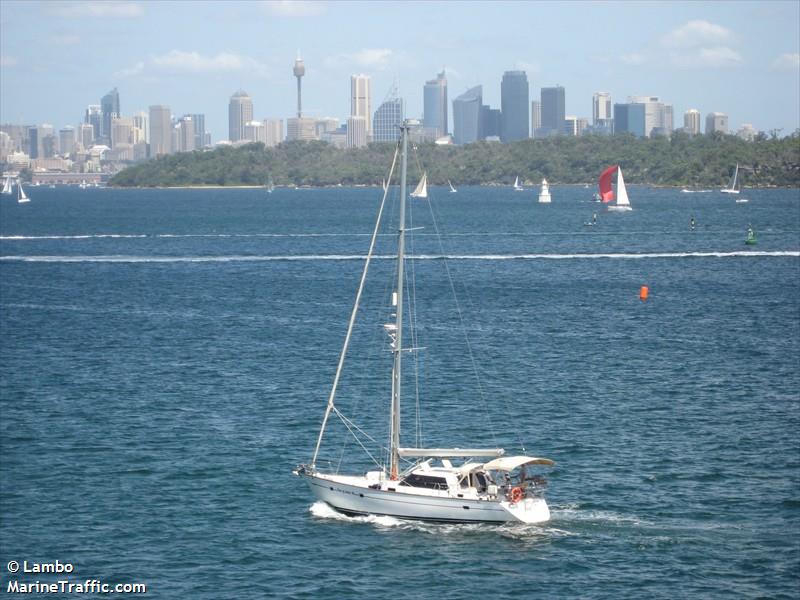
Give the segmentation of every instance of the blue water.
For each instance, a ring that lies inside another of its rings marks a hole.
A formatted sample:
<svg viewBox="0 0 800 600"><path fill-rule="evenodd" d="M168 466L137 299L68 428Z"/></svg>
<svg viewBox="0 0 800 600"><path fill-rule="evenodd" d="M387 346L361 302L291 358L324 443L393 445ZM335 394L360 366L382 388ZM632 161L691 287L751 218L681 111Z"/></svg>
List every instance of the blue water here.
<svg viewBox="0 0 800 600"><path fill-rule="evenodd" d="M553 186L553 205L537 205L534 193L495 188L433 189L431 203L413 201L415 267L419 370L407 366L403 440L431 445L494 445L556 460L547 491L553 519L543 526L434 525L386 519L337 517L314 500L290 470L311 457L379 202L376 189L276 190L92 190L31 188L29 205L0 201L0 587L8 585L7 561L59 561L75 564L75 581L144 582L154 598L642 598L799 598L800 581L800 193L796 190L745 190L746 204L718 194L629 186L634 211L617 215L588 200L593 189ZM389 319L391 260L375 261L339 399L342 410L381 442L387 435L388 358L380 325ZM369 467L334 419L319 462ZM379 256L392 253L391 223L378 239ZM758 232L758 246L743 245L748 223ZM54 581L53 576L18 575L18 581ZM649 301L637 298L641 285L649 286ZM449 271L459 302L451 302ZM416 426L418 380L421 430Z"/></svg>

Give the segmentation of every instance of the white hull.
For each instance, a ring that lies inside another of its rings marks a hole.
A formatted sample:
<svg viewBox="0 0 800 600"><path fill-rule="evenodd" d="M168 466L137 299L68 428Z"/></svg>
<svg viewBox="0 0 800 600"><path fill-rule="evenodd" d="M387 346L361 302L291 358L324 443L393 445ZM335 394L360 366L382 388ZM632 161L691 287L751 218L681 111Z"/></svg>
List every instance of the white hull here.
<svg viewBox="0 0 800 600"><path fill-rule="evenodd" d="M738 194L741 192L738 190L734 190L725 188L720 190L721 193L734 194Z"/></svg>
<svg viewBox="0 0 800 600"><path fill-rule="evenodd" d="M550 513L546 501L542 497L525 498L515 504L502 500L484 500L453 497L444 491L422 490L420 494L414 488L384 485L385 489L371 489L365 477L303 473L314 496L338 511L348 515L377 515L416 520L459 523L503 523L507 522L538 523L549 521Z"/></svg>
<svg viewBox="0 0 800 600"><path fill-rule="evenodd" d="M622 212L627 211L631 211L632 209L630 205L611 205L607 207L608 211Z"/></svg>

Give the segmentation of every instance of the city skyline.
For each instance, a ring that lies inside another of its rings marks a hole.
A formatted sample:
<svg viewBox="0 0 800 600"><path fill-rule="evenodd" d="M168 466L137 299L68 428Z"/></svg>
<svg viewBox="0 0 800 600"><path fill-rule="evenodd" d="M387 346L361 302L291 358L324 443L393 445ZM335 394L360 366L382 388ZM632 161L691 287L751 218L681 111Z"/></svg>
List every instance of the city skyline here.
<svg viewBox="0 0 800 600"><path fill-rule="evenodd" d="M676 116L694 107L702 114L721 111L729 116L731 131L748 122L764 132L780 128L783 136L800 127L800 6L795 2L632 3L494 3L490 5L436 2L411 4L381 3L373 15L353 3L281 2L184 3L104 2L20 2L8 0L0 10L0 123L78 125L88 105L96 105L109 90L119 89L122 115L132 115L153 105L169 105L174 115L203 114L213 142L228 138L228 99L238 89L246 90L253 101L253 119L287 119L297 113L297 81L291 68L301 49L306 71L303 80L303 114L312 118L333 117L343 123L350 114L349 76L362 72L370 77L372 94L381 99L397 79L408 117L423 117L423 86L445 68L451 99L480 84L485 106L501 107L501 81L504 71L526 71L531 101L539 98L541 88L563 86L566 90L566 113L591 120L593 93L607 90L615 103L635 96L654 95L673 105ZM448 22L447 34L434 35L396 27L401 22ZM147 44L137 45L127 30L132 26L148 30ZM537 29L532 23L568 21L570 27ZM192 36L174 30L172 18L180 12L182 29Z"/></svg>

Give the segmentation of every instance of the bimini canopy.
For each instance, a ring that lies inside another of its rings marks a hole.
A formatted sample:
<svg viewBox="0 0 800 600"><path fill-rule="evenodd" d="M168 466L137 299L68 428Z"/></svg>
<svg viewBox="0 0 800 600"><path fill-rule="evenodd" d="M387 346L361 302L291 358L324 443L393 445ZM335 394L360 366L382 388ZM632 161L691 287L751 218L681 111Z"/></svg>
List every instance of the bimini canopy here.
<svg viewBox="0 0 800 600"><path fill-rule="evenodd" d="M552 466L556 463L549 459L524 456L511 456L507 457L501 457L483 464L482 467L485 470L508 471L512 471L517 468L528 465L539 465Z"/></svg>

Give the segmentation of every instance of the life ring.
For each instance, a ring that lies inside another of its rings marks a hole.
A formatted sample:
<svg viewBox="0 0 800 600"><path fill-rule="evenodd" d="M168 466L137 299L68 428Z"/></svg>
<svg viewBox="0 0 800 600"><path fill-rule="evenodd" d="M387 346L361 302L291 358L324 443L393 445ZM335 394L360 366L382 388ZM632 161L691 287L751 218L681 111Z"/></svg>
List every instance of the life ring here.
<svg viewBox="0 0 800 600"><path fill-rule="evenodd" d="M514 504L518 503L522 499L524 495L524 490L520 487L513 487L510 494L511 503Z"/></svg>

